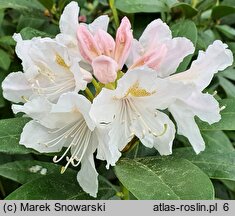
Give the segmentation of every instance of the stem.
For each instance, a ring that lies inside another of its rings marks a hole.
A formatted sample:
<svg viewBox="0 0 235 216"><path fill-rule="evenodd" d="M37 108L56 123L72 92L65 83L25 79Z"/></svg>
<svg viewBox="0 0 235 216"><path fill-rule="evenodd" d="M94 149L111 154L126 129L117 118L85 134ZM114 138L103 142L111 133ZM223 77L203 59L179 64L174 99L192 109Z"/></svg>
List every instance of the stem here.
<svg viewBox="0 0 235 216"><path fill-rule="evenodd" d="M93 101L94 97L92 93L88 87L85 89L85 92L88 97L90 101Z"/></svg>
<svg viewBox="0 0 235 216"><path fill-rule="evenodd" d="M197 8L196 7L198 3L198 0L192 0L192 4L191 2L193 8Z"/></svg>
<svg viewBox="0 0 235 216"><path fill-rule="evenodd" d="M119 25L120 24L117 11L115 4L115 0L109 0L109 4L112 11L115 23L116 27L117 29Z"/></svg>
<svg viewBox="0 0 235 216"><path fill-rule="evenodd" d="M121 186L122 190L122 195L123 193L122 199L125 200L129 200L129 192L125 186L123 185Z"/></svg>
<svg viewBox="0 0 235 216"><path fill-rule="evenodd" d="M92 84L93 84L96 90L97 95L101 90L101 87L97 81L93 78L92 80Z"/></svg>
<svg viewBox="0 0 235 216"><path fill-rule="evenodd" d="M5 191L2 183L0 179L0 190L4 198L6 196L6 192Z"/></svg>

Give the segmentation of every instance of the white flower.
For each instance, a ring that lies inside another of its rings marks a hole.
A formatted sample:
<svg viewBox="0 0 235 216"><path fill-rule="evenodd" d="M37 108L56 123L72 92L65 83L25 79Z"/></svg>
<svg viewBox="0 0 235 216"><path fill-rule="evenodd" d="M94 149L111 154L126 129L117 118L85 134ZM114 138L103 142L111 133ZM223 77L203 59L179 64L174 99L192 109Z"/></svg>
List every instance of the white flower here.
<svg viewBox="0 0 235 216"><path fill-rule="evenodd" d="M24 112L33 119L25 125L20 139L20 143L28 148L32 148L42 153L45 152L59 152L64 147L68 148L61 157L54 156L54 162L59 162L65 157L68 163L61 169L62 174L70 164L77 167L81 162L81 170L78 172L77 179L84 191L95 197L98 190L98 182L97 178L98 174L95 168L93 154L98 147L99 143L103 141L102 137L99 137L99 132L95 127L95 125L89 115L91 104L84 96L74 93L66 93L61 96L56 104L53 104L41 97L35 98L24 105L13 105L13 110L15 113L20 112ZM71 156L67 156L70 150ZM108 149L104 151L107 153Z"/></svg>
<svg viewBox="0 0 235 216"><path fill-rule="evenodd" d="M86 74L88 71L92 74L92 70L91 66L84 61L83 62L82 57L79 51L77 36L77 32L79 25L80 25L78 21L79 11L80 9L77 2L73 1L72 1L65 7L60 19L59 23L60 33L56 36L56 40L60 43L64 44L66 46L70 56L74 57L74 58L78 57L81 59L80 66L80 70ZM98 17L91 23L89 24L82 23L82 25L84 25L94 34L99 30L107 31L109 22L109 18L107 15L103 15Z"/></svg>
<svg viewBox="0 0 235 216"><path fill-rule="evenodd" d="M187 97L190 86L184 85L182 83L178 84L173 81L157 78L156 72L146 68L140 68L138 69L128 71L118 82L117 88L115 90L103 89L100 93L94 100L91 109L90 114L97 124L106 125L110 128L109 137L110 135L109 146L115 147L118 146L119 150L122 150L132 138L136 135L144 145L151 148L154 147L158 150L161 155L166 155L171 154L172 143L175 133L175 129L174 125L167 115L157 110L158 109L166 109L170 104L174 102L176 97Z"/></svg>
<svg viewBox="0 0 235 216"><path fill-rule="evenodd" d="M87 78L84 73L81 73L78 62L80 58L71 58L68 53L67 48L63 45L50 38L34 38L31 40L22 40L21 35L16 33L13 38L17 41L16 50L17 55L21 58L24 72L17 72L9 74L3 82L2 84L3 94L5 98L14 102L24 102L36 96L40 95L44 96L53 102L56 102L61 94L66 92L73 91L77 92L86 88L87 82ZM91 76L89 72L88 76Z"/></svg>
<svg viewBox="0 0 235 216"><path fill-rule="evenodd" d="M181 82L185 84L193 84L194 88L192 89L190 97L186 99L179 99L169 106L169 110L172 114L177 124L179 134L183 135L188 138L194 149L197 154L205 149L205 144L198 127L194 119L194 116L198 116L202 120L211 124L217 122L221 119L219 105L212 95L202 92L210 83L215 73L224 69L232 64L233 60L233 56L231 51L227 49L227 45L217 40L213 44L209 46L205 52L201 51L199 53L197 60L193 61L191 67L187 71L170 76L168 79Z"/></svg>
<svg viewBox="0 0 235 216"><path fill-rule="evenodd" d="M194 47L191 41L184 37L180 37L172 38L171 31L168 26L159 19L158 19L151 22L146 28L138 41L134 40L132 47L131 53L127 62L128 68L132 69L137 68L143 66L147 66L152 69L156 71L159 77L166 77L175 72L177 68L184 58L188 55L194 53Z"/></svg>

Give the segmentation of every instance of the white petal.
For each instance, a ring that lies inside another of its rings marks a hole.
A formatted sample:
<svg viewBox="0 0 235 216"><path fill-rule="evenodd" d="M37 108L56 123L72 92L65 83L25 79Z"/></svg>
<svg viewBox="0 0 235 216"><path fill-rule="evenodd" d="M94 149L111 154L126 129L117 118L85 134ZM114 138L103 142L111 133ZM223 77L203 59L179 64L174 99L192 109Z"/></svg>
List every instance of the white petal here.
<svg viewBox="0 0 235 216"><path fill-rule="evenodd" d="M20 140L20 144L25 146L28 148L32 148L42 153L47 152L59 152L62 148L66 140L67 139L64 139L56 145L54 146L49 146L45 145L51 140L54 139L59 135L57 134L49 133L49 129L45 127L44 127L35 121L33 120L29 122L28 122L23 129Z"/></svg>
<svg viewBox="0 0 235 216"><path fill-rule="evenodd" d="M157 71L158 76L162 77L166 77L173 73L175 73L179 65L183 60L185 57L194 52L194 46L191 41L186 38L180 37L176 38L173 38L173 39L166 42L167 53L165 57L160 64L159 68Z"/></svg>
<svg viewBox="0 0 235 216"><path fill-rule="evenodd" d="M121 79L118 80L118 85L115 91L115 95L120 98L125 96L129 89L134 85L138 83L139 85L138 87L150 93L155 92L156 88L157 88L156 85L157 75L155 71L146 67L141 67L136 69L130 70L128 70Z"/></svg>
<svg viewBox="0 0 235 216"><path fill-rule="evenodd" d="M27 102L23 105L12 105L12 109L15 114L20 113L18 112L23 112L27 114L28 116L37 120L44 118L45 115L49 115L48 114L51 110L52 105L49 101L42 97L37 97Z"/></svg>
<svg viewBox="0 0 235 216"><path fill-rule="evenodd" d="M43 126L44 126L51 129L57 128L61 126L64 126L65 122L68 123L74 121L75 117L72 114L68 113L64 114L64 113L57 114L53 114L51 113L52 105L46 98L42 97L36 97L31 100L27 102L23 105L12 105L12 109L15 114L21 112L25 113L28 116L35 120Z"/></svg>
<svg viewBox="0 0 235 216"><path fill-rule="evenodd" d="M95 197L97 196L98 188L98 174L95 167L94 161L93 154L87 154L89 155L85 155L81 163L81 168L77 175L77 180L84 191L88 193L92 196Z"/></svg>
<svg viewBox="0 0 235 216"><path fill-rule="evenodd" d="M162 22L161 18L156 20L152 21L145 29L142 35L139 40L139 41L144 48L145 50L152 49L152 48L157 49L158 46L168 40L172 38L171 32L167 24Z"/></svg>
<svg viewBox="0 0 235 216"><path fill-rule="evenodd" d="M204 94L200 92L195 92L187 99L189 100L184 101L187 106L188 110L189 109L202 120L207 122L210 124L212 124L219 121L221 119L219 103L217 101L212 95L208 94L209 93Z"/></svg>
<svg viewBox="0 0 235 216"><path fill-rule="evenodd" d="M31 56L30 58L29 51L30 47L32 46L33 40L23 40L20 34L15 33L13 36L13 38L16 42L16 45L15 50L18 57L22 60L22 64L24 71L31 67L32 63ZM39 38L35 38L34 41L39 40Z"/></svg>
<svg viewBox="0 0 235 216"><path fill-rule="evenodd" d="M223 70L227 67L232 65L233 60L233 56L231 50L227 49L227 45L222 43L222 42L218 40L213 43L213 44L209 46L205 52L201 51L198 56L197 60L193 61L193 62L189 70L185 71L186 72L176 74L170 77L172 79L176 80L180 80L186 83L194 83L196 86L198 90L202 90L209 85L213 77L213 75L219 71Z"/></svg>
<svg viewBox="0 0 235 216"><path fill-rule="evenodd" d="M173 116L177 124L177 130L178 134L182 135L188 138L189 141L193 147L194 151L198 154L199 153L205 149L205 144L203 139L200 133L200 131L194 119L194 114L188 109L187 108L183 102L177 101L179 102L174 103L169 109L169 110Z"/></svg>
<svg viewBox="0 0 235 216"><path fill-rule="evenodd" d="M59 24L60 29L61 33L68 35L69 35L73 38L76 38L76 34L78 25L79 7L77 2L73 1L70 3L65 7L60 19Z"/></svg>
<svg viewBox="0 0 235 216"><path fill-rule="evenodd" d="M185 100L186 99L192 94L193 86L188 84L184 84L181 82L176 82L172 80L166 79L157 78L156 81L156 93L152 95L152 105L161 110L165 109L171 105L176 99L181 99Z"/></svg>
<svg viewBox="0 0 235 216"><path fill-rule="evenodd" d="M110 136L109 145L111 146L115 146L112 148L116 149L117 148L121 151L123 150L128 143L132 140L134 136L134 132L132 130L131 132L130 122L126 121L122 119L118 119L111 124L111 129L109 132L109 138Z"/></svg>
<svg viewBox="0 0 235 216"><path fill-rule="evenodd" d="M13 72L15 73L10 73L4 80L2 83L3 93L4 98L5 98L16 103L21 102L25 102L25 99L31 98L29 97L33 95L33 92L30 84L26 78L24 73L20 72Z"/></svg>
<svg viewBox="0 0 235 216"><path fill-rule="evenodd" d="M106 15L102 15L98 17L92 22L92 23L88 25L88 27L92 34L94 34L98 31L97 30L101 29L107 32L109 21L109 17Z"/></svg>
<svg viewBox="0 0 235 216"><path fill-rule="evenodd" d="M136 103L134 101L136 109L139 114L138 118L135 119L132 123L131 127L132 129L135 134L145 146L150 148L154 147L158 150L161 155L168 155L172 153L172 144L174 139L175 133L175 129L174 125L167 115L161 112L154 109L150 109L148 105L149 104L137 102L139 103ZM148 102L151 103L151 101Z"/></svg>
<svg viewBox="0 0 235 216"><path fill-rule="evenodd" d="M108 124L112 122L115 116L116 111L117 112L120 105L118 100L113 96L115 96L114 91L104 88L103 88L101 92L94 98L93 103L90 110L90 115L92 119L97 123L95 124Z"/></svg>
<svg viewBox="0 0 235 216"><path fill-rule="evenodd" d="M94 122L93 121L90 117L89 113L91 106L91 104L89 100L83 96L73 92L69 92L61 95L57 103L58 104L53 105L51 112L52 113L56 114L63 113L69 113L71 116L71 118L75 117L77 114L77 116L82 115L91 131L92 130L94 130L95 126Z"/></svg>
<svg viewBox="0 0 235 216"><path fill-rule="evenodd" d="M99 143L97 147L97 153L96 158L102 160L106 160L107 162L106 168L109 169L109 166L115 166L116 161L117 162L121 155L120 151L118 150L118 146L112 144L111 146L109 140L110 138L108 134L110 129L109 128L108 126L99 126L95 129L94 133L95 132Z"/></svg>
<svg viewBox="0 0 235 216"><path fill-rule="evenodd" d="M91 81L92 79L92 74L88 71L84 70L86 69L81 68L77 62L73 62L71 67L70 68L70 69L73 74L75 81L75 91L77 92L81 90L85 90L86 86L87 88L87 83Z"/></svg>

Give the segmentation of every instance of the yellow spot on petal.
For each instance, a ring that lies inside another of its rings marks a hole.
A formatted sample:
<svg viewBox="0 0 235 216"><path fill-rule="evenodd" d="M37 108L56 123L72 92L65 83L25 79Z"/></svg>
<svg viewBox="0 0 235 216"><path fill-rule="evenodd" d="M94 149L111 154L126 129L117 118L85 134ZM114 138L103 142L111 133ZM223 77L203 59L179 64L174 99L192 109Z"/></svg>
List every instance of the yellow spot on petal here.
<svg viewBox="0 0 235 216"><path fill-rule="evenodd" d="M65 62L63 58L58 54L56 54L56 60L57 64L58 64L63 67L67 69L69 69L69 67Z"/></svg>
<svg viewBox="0 0 235 216"><path fill-rule="evenodd" d="M137 82L133 84L128 90L125 96L131 95L135 97L142 97L149 96L155 93L157 91L149 92L146 90L140 87L139 86L139 82Z"/></svg>

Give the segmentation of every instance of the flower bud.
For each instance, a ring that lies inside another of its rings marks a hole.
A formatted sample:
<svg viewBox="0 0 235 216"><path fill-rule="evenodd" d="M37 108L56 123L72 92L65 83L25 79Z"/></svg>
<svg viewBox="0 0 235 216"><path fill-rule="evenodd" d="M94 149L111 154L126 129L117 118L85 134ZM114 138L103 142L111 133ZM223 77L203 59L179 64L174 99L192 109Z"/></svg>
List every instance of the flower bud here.
<svg viewBox="0 0 235 216"><path fill-rule="evenodd" d="M133 38L131 27L131 25L127 17L124 17L122 20L120 25L118 29L117 28L116 40L115 53L114 57L116 61L118 64L119 69L123 69L122 68L125 63L126 59L127 59L130 52L132 42Z"/></svg>
<svg viewBox="0 0 235 216"><path fill-rule="evenodd" d="M93 71L95 76L101 83L106 84L112 82L113 82L116 80L118 68L118 65L115 60L107 56L101 55L94 59L92 62Z"/></svg>
<svg viewBox="0 0 235 216"><path fill-rule="evenodd" d="M80 52L82 56L87 62L91 63L94 58L101 54L98 46L93 36L89 31L86 26L80 24L77 30L77 36L79 47Z"/></svg>

